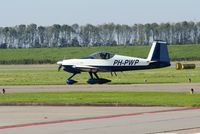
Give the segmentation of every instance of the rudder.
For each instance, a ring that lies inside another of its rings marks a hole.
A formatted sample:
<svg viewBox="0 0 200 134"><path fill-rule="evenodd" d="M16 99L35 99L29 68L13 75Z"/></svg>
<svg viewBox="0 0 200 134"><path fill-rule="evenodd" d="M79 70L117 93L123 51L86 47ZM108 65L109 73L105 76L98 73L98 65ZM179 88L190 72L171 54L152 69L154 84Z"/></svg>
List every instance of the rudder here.
<svg viewBox="0 0 200 134"><path fill-rule="evenodd" d="M153 43L147 59L148 61L157 62L161 62L170 63L170 60L167 47L167 43L163 41L154 41Z"/></svg>

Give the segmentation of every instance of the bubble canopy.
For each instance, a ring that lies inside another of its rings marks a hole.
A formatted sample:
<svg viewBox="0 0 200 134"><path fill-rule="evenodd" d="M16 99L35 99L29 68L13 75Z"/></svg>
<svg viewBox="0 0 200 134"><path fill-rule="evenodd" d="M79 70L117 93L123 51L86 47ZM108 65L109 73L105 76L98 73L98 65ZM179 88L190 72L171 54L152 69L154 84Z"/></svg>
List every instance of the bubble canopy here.
<svg viewBox="0 0 200 134"><path fill-rule="evenodd" d="M113 57L115 55L113 53L107 52L95 52L97 53L93 53L86 57L81 58L83 59L109 59Z"/></svg>

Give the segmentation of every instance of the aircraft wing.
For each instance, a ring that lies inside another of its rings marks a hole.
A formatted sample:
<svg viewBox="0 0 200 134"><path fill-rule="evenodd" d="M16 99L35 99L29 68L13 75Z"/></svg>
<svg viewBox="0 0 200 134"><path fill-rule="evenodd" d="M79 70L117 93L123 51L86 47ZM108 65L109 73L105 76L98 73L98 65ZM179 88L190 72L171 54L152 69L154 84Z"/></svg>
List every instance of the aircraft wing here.
<svg viewBox="0 0 200 134"><path fill-rule="evenodd" d="M98 72L100 69L97 67L88 66L82 65L77 65L72 67L75 68L85 72Z"/></svg>

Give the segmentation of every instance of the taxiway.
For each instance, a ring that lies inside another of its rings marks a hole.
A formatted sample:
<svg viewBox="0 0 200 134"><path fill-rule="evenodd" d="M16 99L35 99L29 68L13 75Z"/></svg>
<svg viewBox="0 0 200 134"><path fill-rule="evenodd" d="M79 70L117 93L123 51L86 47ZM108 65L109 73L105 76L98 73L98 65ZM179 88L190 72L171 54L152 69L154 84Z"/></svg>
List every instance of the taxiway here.
<svg viewBox="0 0 200 134"><path fill-rule="evenodd" d="M188 134L200 132L200 108L194 108L172 107L47 107L31 106L25 107L15 106L11 107L5 106L0 108L0 134L26 134L24 133L32 134L56 134L64 134L68 133L73 134L113 134L130 134L163 133L188 133Z"/></svg>
<svg viewBox="0 0 200 134"><path fill-rule="evenodd" d="M173 92L189 92L192 87L195 91L196 92L200 92L200 83L170 83L168 84L124 84L106 85L108 84L102 85L37 85L19 86L0 86L0 90L1 89L5 88L7 93L24 92L60 92L79 91L139 91L146 91Z"/></svg>

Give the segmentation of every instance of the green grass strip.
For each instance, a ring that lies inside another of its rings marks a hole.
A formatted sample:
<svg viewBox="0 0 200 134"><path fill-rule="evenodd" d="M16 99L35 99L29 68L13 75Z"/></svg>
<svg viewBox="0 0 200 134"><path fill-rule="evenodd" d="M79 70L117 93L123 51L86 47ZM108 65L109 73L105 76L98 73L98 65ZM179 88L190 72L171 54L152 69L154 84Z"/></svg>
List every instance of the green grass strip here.
<svg viewBox="0 0 200 134"><path fill-rule="evenodd" d="M52 93L13 93L2 95L4 94L0 94L0 103L1 105L6 104L39 104L71 104L78 105L76 104L85 105L95 105L100 104L104 105L108 104L113 105L133 105L153 106L151 105L160 106L200 106L200 94L179 93L169 92L58 92L54 92Z"/></svg>
<svg viewBox="0 0 200 134"><path fill-rule="evenodd" d="M192 82L195 83L199 83L200 81L200 67L195 68L197 69L185 70L175 70L175 68L169 68L155 69L149 70L133 71L121 72L117 72L117 76L113 76L112 77L110 73L98 73L99 77L109 79L113 81L110 84L137 84L137 83L141 84L145 83L145 79L149 83L186 83L188 82L188 78L191 78ZM62 71L58 72L57 70L57 66L56 65L55 70L0 70L0 85L4 86L7 85L64 85L66 84L65 80L72 75L72 74ZM89 77L89 73L81 73L72 78L78 81L77 85L78 84L85 84Z"/></svg>
<svg viewBox="0 0 200 134"><path fill-rule="evenodd" d="M84 57L92 53L100 51L105 51L105 50L116 54L125 55L129 56L146 58L147 57L151 47L150 45L146 46L118 46L110 47L112 46L91 47L79 47L59 48L35 48L25 49L27 48L21 49L0 49L0 64L44 64L49 63L54 64L59 60L67 59ZM179 60L189 60L193 61L196 60L200 60L200 45L170 45L168 46L170 59L174 61Z"/></svg>

